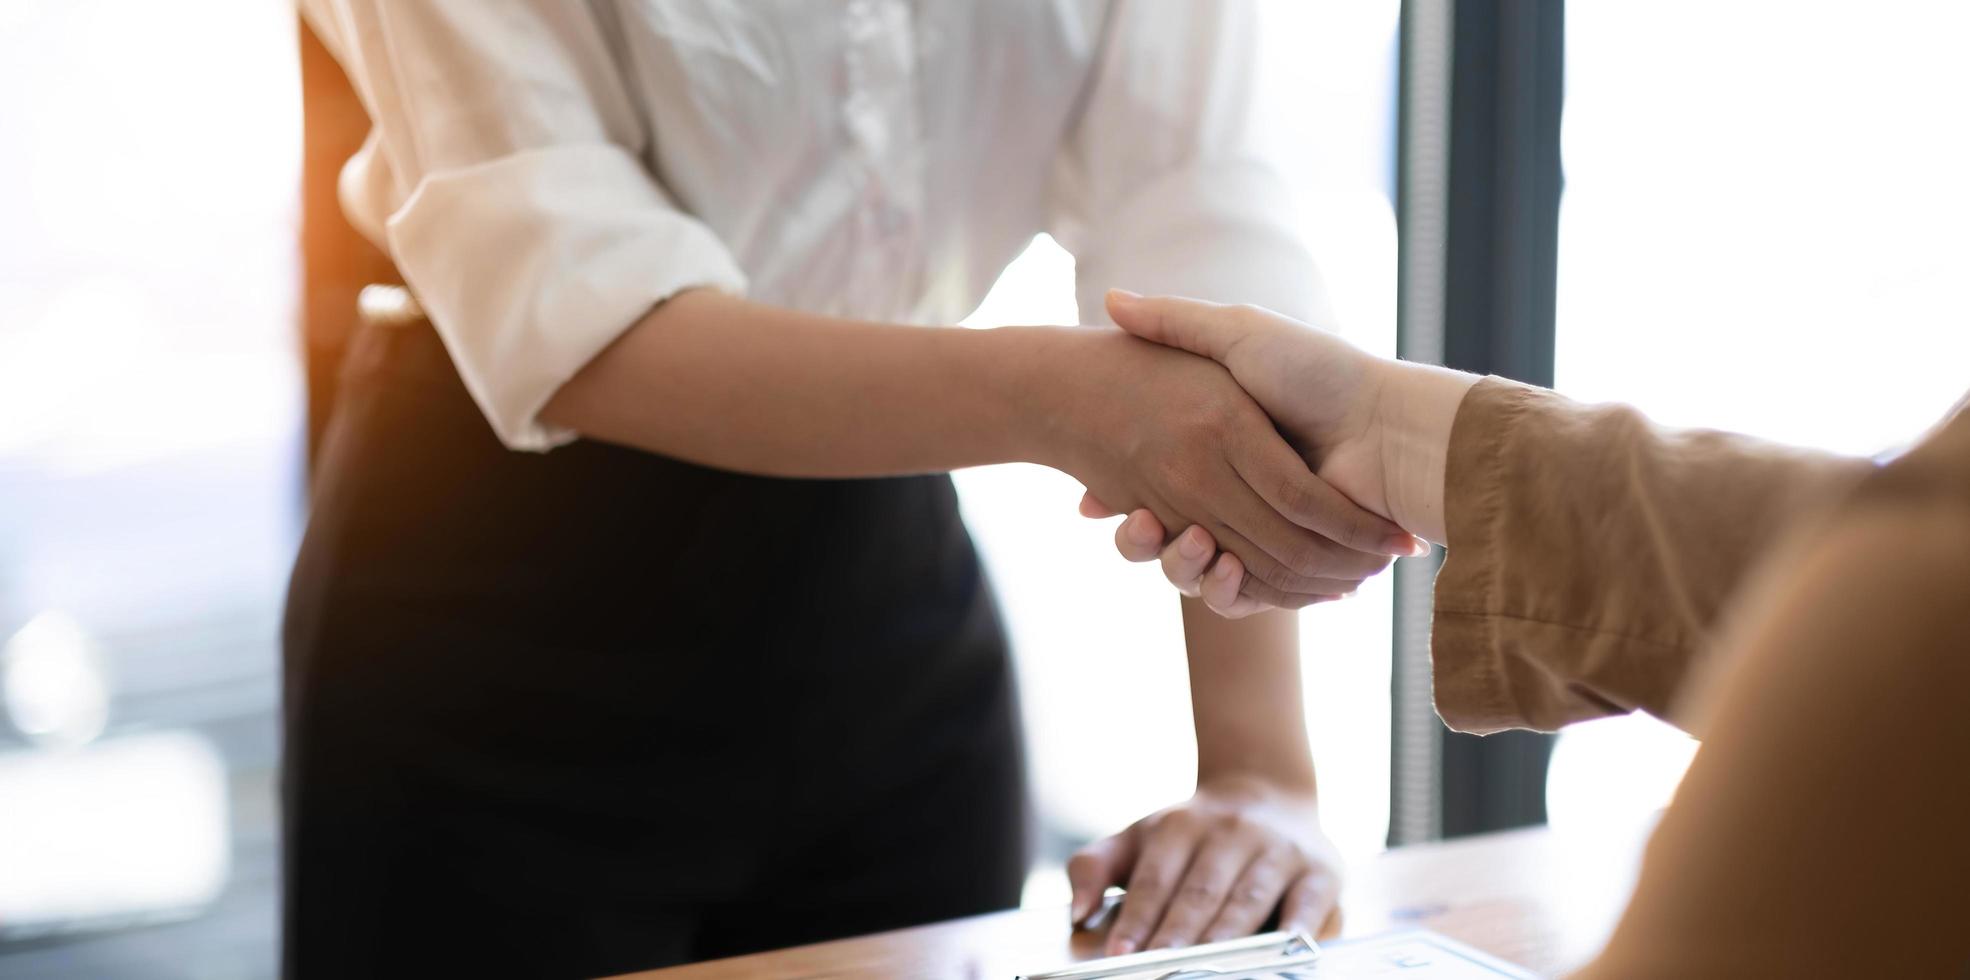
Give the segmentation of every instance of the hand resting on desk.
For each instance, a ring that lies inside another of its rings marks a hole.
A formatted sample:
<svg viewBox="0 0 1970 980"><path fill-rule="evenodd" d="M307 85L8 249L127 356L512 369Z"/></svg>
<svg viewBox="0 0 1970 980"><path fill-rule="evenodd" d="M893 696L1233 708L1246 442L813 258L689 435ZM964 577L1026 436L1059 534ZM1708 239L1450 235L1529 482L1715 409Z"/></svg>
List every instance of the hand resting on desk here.
<svg viewBox="0 0 1970 980"><path fill-rule="evenodd" d="M1099 909L1105 888L1122 884L1128 891L1108 938L1108 955L1232 938L1254 933L1278 909L1280 928L1327 936L1339 930L1340 859L1336 848L1319 827L1315 798L1252 779L1221 778L1203 781L1192 799L1143 818L1122 832L1083 848L1066 866L1073 889L1073 918L1079 924Z"/></svg>

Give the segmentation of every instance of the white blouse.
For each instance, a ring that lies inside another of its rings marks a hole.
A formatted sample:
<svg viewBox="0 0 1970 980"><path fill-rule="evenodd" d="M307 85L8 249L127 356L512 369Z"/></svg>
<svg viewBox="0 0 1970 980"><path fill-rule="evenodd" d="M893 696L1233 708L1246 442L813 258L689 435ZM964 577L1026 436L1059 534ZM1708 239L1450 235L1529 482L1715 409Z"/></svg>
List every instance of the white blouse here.
<svg viewBox="0 0 1970 980"><path fill-rule="evenodd" d="M575 437L536 418L555 390L657 303L686 288L711 287L818 313L927 324L952 324L975 308L1001 271L1038 232L1049 231L1075 256L1082 320L1103 323L1101 291L1111 286L1261 303L1301 317L1318 316L1319 286L1289 216L1282 179L1252 142L1257 9L1247 0L301 0L305 14L347 70L374 123L367 146L343 171L342 198L353 223L393 257L499 437L512 448L545 450Z"/></svg>

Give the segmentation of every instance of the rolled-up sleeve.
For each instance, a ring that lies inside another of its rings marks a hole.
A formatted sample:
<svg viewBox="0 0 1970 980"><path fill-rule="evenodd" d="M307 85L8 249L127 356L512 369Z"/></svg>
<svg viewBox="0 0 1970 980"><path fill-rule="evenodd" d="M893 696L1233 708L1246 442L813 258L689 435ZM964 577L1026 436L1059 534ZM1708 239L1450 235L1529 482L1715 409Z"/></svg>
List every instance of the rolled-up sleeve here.
<svg viewBox="0 0 1970 980"><path fill-rule="evenodd" d="M1262 305L1313 323L1331 322L1325 293L1292 216L1289 186L1259 137L1257 73L1261 10L1253 0L1194 3L1118 0L1108 9L1094 71L1053 173L1049 230L1077 260L1077 297L1082 321L1107 324L1102 295L1111 287Z"/></svg>
<svg viewBox="0 0 1970 980"><path fill-rule="evenodd" d="M516 449L546 450L577 435L542 423L538 413L558 389L648 310L681 290L704 287L743 293L747 280L715 233L679 208L643 162L650 137L628 89L607 30L608 11L574 0L417 0L309 0L304 11L340 59L371 115L383 189L394 204L383 229L387 249L451 354L466 386L504 444Z"/></svg>

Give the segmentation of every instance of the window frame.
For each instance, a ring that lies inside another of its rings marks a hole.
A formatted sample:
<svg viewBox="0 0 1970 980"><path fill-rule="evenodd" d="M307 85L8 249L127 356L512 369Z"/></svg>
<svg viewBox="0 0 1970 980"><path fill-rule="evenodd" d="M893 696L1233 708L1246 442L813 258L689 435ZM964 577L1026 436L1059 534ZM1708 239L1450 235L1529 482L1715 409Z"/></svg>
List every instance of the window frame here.
<svg viewBox="0 0 1970 980"><path fill-rule="evenodd" d="M1549 387L1553 383L1559 204L1563 185L1559 151L1564 58L1564 0L1500 0L1484 3L1443 0L1405 0L1402 7L1398 150L1398 356ZM1396 571L1392 697L1390 846L1544 823L1547 767L1555 737L1531 732L1509 732L1480 739L1442 727L1431 704L1429 626L1433 583L1441 556L1400 563Z"/></svg>

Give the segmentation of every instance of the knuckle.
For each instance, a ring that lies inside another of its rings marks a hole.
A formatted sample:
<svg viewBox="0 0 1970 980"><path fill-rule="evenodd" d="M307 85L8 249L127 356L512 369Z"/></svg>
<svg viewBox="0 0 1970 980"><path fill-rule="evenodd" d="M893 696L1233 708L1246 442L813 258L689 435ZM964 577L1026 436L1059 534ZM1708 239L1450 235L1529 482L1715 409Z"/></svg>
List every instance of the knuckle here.
<svg viewBox="0 0 1970 980"><path fill-rule="evenodd" d="M1246 885L1228 897L1226 905L1228 910L1240 913L1255 913L1269 910L1268 893L1257 885Z"/></svg>
<svg viewBox="0 0 1970 980"><path fill-rule="evenodd" d="M1377 544L1375 539L1376 529L1371 518L1357 509L1357 512L1341 525L1341 532L1344 539L1341 543L1355 550L1365 550Z"/></svg>
<svg viewBox="0 0 1970 980"><path fill-rule="evenodd" d="M1131 881L1128 891L1139 899L1154 900L1169 893L1171 885L1169 874L1158 870L1147 870L1139 873L1136 880Z"/></svg>
<svg viewBox="0 0 1970 980"><path fill-rule="evenodd" d="M1239 597L1267 605L1286 607L1282 605L1285 596L1276 589L1252 575L1248 574L1240 586Z"/></svg>
<svg viewBox="0 0 1970 980"><path fill-rule="evenodd" d="M1207 400L1199 419L1198 431L1205 437L1214 441L1222 439L1225 432L1235 429L1248 420L1251 406L1241 389L1226 387L1215 392Z"/></svg>
<svg viewBox="0 0 1970 980"><path fill-rule="evenodd" d="M1301 866L1306 863L1304 854L1301 848L1289 840L1277 837L1267 845L1254 865L1255 870L1263 870L1282 869Z"/></svg>
<svg viewBox="0 0 1970 980"><path fill-rule="evenodd" d="M1198 814L1188 806L1167 811L1162 820L1162 827L1172 831L1185 834L1197 829Z"/></svg>
<svg viewBox="0 0 1970 980"><path fill-rule="evenodd" d="M1066 865L1066 871L1070 878L1084 877L1093 873L1098 868L1098 862L1095 856L1084 849L1071 856Z"/></svg>
<svg viewBox="0 0 1970 980"><path fill-rule="evenodd" d="M1215 906L1223 899L1223 889L1214 882L1204 881L1194 881L1185 884L1174 897L1178 905L1193 909L1201 909Z"/></svg>
<svg viewBox="0 0 1970 980"><path fill-rule="evenodd" d="M1304 519L1316 516L1321 512L1323 502L1317 493L1308 486L1304 480L1289 476L1283 478L1276 491L1276 496L1287 516Z"/></svg>
<svg viewBox="0 0 1970 980"><path fill-rule="evenodd" d="M1299 576L1280 563L1267 557L1261 557L1246 561L1246 567L1249 575L1257 577L1267 589L1272 598L1266 600L1275 605L1284 604L1274 600L1294 594Z"/></svg>
<svg viewBox="0 0 1970 980"><path fill-rule="evenodd" d="M1292 571L1307 578L1318 578L1329 569L1329 551L1325 541L1309 533L1298 536L1290 548L1288 565Z"/></svg>
<svg viewBox="0 0 1970 980"><path fill-rule="evenodd" d="M1156 465L1155 472L1160 482L1171 491L1172 495L1183 498L1192 497L1200 482L1194 463L1190 461L1188 453L1177 453L1163 459Z"/></svg>

